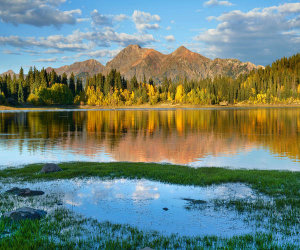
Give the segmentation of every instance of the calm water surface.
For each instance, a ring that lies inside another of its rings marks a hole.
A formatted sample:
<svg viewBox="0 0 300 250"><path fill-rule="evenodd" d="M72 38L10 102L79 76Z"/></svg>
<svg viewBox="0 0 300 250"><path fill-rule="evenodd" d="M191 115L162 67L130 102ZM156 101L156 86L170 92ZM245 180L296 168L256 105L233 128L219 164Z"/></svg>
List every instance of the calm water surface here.
<svg viewBox="0 0 300 250"><path fill-rule="evenodd" d="M239 213L232 209L215 206L213 201L230 199L235 200L245 199L249 202L253 202L259 198L263 199L268 198L257 194L249 187L243 184L235 183L216 185L205 187L183 186L163 183L141 179L142 180L129 180L125 179L109 180L100 180L96 178L91 178L87 179L80 179L51 181L26 184L23 183L16 186L21 187L29 187L33 189L46 191L47 196L35 197L35 205L31 205L29 199L18 199L19 201L14 203L16 208L23 206L32 206L40 209L44 209L49 212L54 209L61 206L54 205L52 206L43 206L44 199L49 200L53 199L59 201L67 208L86 217L96 219L101 222L108 221L112 223L123 224L127 224L146 231L153 230L158 231L164 235L177 234L181 236L200 236L209 235L228 236L239 235L253 232L264 229L255 225L255 222L245 222L246 216ZM191 202L187 199L193 199L202 202L197 204ZM17 183L6 186L6 189L13 187ZM168 208L167 212L162 208Z"/></svg>
<svg viewBox="0 0 300 250"><path fill-rule="evenodd" d="M300 171L300 108L261 108L257 109L212 109L190 110L110 110L31 112L0 112L0 166L5 167L40 162L83 161L121 161L144 162L162 162L178 164L187 164L194 167L209 166L225 166L235 168L279 169Z"/></svg>

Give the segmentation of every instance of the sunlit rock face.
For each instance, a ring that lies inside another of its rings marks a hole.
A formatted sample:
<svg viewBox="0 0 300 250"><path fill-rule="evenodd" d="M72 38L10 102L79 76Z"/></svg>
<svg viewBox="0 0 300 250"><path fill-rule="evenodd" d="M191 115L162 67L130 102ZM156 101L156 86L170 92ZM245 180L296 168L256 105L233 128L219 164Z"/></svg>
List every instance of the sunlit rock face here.
<svg viewBox="0 0 300 250"><path fill-rule="evenodd" d="M48 112L8 113L2 113L0 123L0 147L8 152L15 150L21 155L29 154L33 156L44 154L49 156L49 152L54 154L57 161L64 160L66 155L72 160L72 156L76 156L78 160L90 160L101 161L105 158L106 160L143 162L168 162L180 164L188 164L201 161L209 157L227 159L245 155L259 149L264 155L258 157L262 158L269 155L275 161L280 158L287 159L291 162L300 162L300 109L295 109L259 109L207 110L167 110L103 111ZM270 166L275 162L270 162Z"/></svg>
<svg viewBox="0 0 300 250"><path fill-rule="evenodd" d="M164 54L152 49L146 48L142 48L138 45L129 45L118 53L115 57L104 66L99 62L93 59L81 62L76 62L70 65L66 65L59 68L47 68L46 71L49 72L55 70L57 74L61 75L65 72L69 77L72 72L76 75L81 75L83 74L92 76L99 73L106 75L113 69L115 69L121 73L125 78L130 79L135 75L141 82L146 76L146 79L152 78L158 82L167 77L173 80L178 79L179 76L183 76L189 79L196 79L213 78L220 75L233 77L235 78L241 74L248 73L252 70L263 66L257 66L249 62L244 63L236 59L221 59L219 58L212 60L189 50L183 46L181 46L172 53L168 54Z"/></svg>

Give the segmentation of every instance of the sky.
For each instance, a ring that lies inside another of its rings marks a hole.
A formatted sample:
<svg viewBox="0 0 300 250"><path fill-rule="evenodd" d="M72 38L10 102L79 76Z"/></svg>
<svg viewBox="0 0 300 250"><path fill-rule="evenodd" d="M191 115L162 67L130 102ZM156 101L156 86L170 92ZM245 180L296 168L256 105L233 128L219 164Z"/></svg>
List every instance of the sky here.
<svg viewBox="0 0 300 250"><path fill-rule="evenodd" d="M300 52L300 2L295 0L291 1L267 0L184 0L92 0L0 0L0 73L11 69L18 73L21 65L27 72L30 66L36 66L39 70L43 67L58 67L89 59L96 59L105 65L110 60L121 50L130 44L138 44L142 47L153 48L167 55L182 45L193 51L212 59L217 58L236 58L244 62L248 61L260 65L267 65L284 56L288 57Z"/></svg>

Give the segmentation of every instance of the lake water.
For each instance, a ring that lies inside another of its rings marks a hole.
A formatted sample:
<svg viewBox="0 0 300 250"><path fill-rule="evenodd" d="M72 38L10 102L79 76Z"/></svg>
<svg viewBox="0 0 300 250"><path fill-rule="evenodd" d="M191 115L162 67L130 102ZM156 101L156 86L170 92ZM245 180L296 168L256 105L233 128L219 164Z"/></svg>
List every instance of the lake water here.
<svg viewBox="0 0 300 250"><path fill-rule="evenodd" d="M14 196L10 196L14 204L14 209L25 206L34 207L45 210L49 213L62 205L74 212L82 215L88 218L96 219L101 222L108 221L112 223L123 224L128 224L142 230L154 230L166 235L177 234L181 236L195 236L214 235L227 237L249 233L253 233L257 230L264 231L265 229L256 226L255 221L246 221L246 215L229 208L215 206L215 200L246 200L249 202L254 202L258 199L268 199L268 197L258 194L245 184L237 183L230 183L205 187L186 186L162 183L143 179L137 180L118 179L114 180L102 180L96 178L75 179L70 180L59 180L43 182L29 183L13 183L6 185L6 190L15 186L45 191L45 195L28 199L19 199ZM60 202L61 205L52 204L52 200ZM49 205L49 200L52 205Z"/></svg>
<svg viewBox="0 0 300 250"><path fill-rule="evenodd" d="M192 109L162 110L77 110L21 112L4 111L0 113L0 167L15 166L40 162L83 161L96 161L100 162L119 161L142 162L160 162L178 164L186 164L193 167L210 166L219 166L235 168L277 169L299 171L300 167L300 108L245 108L241 109Z"/></svg>

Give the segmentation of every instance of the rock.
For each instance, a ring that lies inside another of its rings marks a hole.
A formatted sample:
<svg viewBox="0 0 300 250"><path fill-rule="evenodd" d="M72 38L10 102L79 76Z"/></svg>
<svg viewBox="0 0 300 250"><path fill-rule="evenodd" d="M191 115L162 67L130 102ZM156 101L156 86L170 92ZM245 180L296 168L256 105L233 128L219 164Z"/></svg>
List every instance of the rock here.
<svg viewBox="0 0 300 250"><path fill-rule="evenodd" d="M14 194L18 196L26 197L33 196L42 195L45 193L42 191L30 190L29 188L21 189L17 187L15 187L5 192L9 193Z"/></svg>
<svg viewBox="0 0 300 250"><path fill-rule="evenodd" d="M228 102L227 101L223 101L218 104L221 106L228 106Z"/></svg>
<svg viewBox="0 0 300 250"><path fill-rule="evenodd" d="M47 212L42 210L35 209L27 207L23 207L14 211L8 212L3 214L3 217L9 218L15 221L23 220L28 219L33 220L37 219L41 219L42 217L46 216Z"/></svg>
<svg viewBox="0 0 300 250"><path fill-rule="evenodd" d="M40 172L41 173L50 173L62 171L62 170L57 164L49 163L47 164L45 164Z"/></svg>
<svg viewBox="0 0 300 250"><path fill-rule="evenodd" d="M169 209L166 207L163 208L164 211L168 211Z"/></svg>
<svg viewBox="0 0 300 250"><path fill-rule="evenodd" d="M193 205L206 204L207 202L208 201L200 200L192 199L188 198L184 198L182 199L188 202Z"/></svg>

